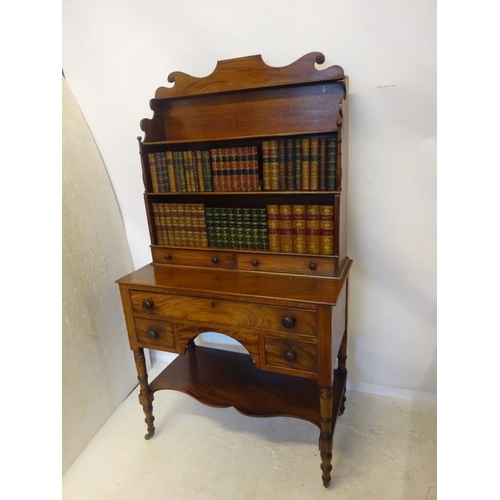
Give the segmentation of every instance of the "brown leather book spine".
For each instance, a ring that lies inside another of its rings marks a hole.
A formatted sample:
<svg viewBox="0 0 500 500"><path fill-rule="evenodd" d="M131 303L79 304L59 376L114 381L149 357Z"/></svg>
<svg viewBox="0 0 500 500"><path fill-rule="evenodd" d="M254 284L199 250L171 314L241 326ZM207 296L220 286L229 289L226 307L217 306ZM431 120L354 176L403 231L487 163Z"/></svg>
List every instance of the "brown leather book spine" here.
<svg viewBox="0 0 500 500"><path fill-rule="evenodd" d="M149 170L150 171L151 185L152 192L157 193L159 192L158 183L157 171L155 162L155 158L154 154L148 154Z"/></svg>
<svg viewBox="0 0 500 500"><path fill-rule="evenodd" d="M319 247L319 253L325 255L333 255L333 235L334 227L333 206L327 205L320 205L320 224Z"/></svg>
<svg viewBox="0 0 500 500"><path fill-rule="evenodd" d="M305 191L310 190L310 138L301 138L301 158L302 180L302 185L301 189Z"/></svg>
<svg viewBox="0 0 500 500"><path fill-rule="evenodd" d="M319 170L318 166L319 148L319 141L318 137L311 137L310 140L310 190L317 191L319 187Z"/></svg>
<svg viewBox="0 0 500 500"><path fill-rule="evenodd" d="M274 191L279 191L279 179L280 175L279 172L278 149L278 141L273 139L270 143L270 189Z"/></svg>
<svg viewBox="0 0 500 500"><path fill-rule="evenodd" d="M274 252L280 252L280 246L279 223L279 212L278 205L267 205L267 215L268 233L269 251Z"/></svg>
<svg viewBox="0 0 500 500"><path fill-rule="evenodd" d="M314 254L319 254L319 235L320 231L319 224L319 205L306 205L307 218L306 225L307 230L306 245L307 249L307 253Z"/></svg>
<svg viewBox="0 0 500 500"><path fill-rule="evenodd" d="M279 205L279 223L280 245L280 252L291 253L293 252L293 231L292 214L291 205Z"/></svg>
<svg viewBox="0 0 500 500"><path fill-rule="evenodd" d="M270 145L270 141L262 141L262 158L263 180L263 189L267 191L267 190L271 190L271 170L270 151L271 147Z"/></svg>
<svg viewBox="0 0 500 500"><path fill-rule="evenodd" d="M305 205L292 205L292 213L293 219L292 223L293 233L293 252L301 254L306 253L306 239L307 235L306 220L306 209Z"/></svg>

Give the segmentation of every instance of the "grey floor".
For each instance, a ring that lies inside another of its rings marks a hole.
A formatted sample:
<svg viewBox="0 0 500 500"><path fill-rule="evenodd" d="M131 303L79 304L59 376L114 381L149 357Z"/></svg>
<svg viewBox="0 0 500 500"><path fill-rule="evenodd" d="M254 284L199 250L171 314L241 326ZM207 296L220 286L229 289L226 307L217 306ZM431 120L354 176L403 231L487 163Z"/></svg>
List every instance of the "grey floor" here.
<svg viewBox="0 0 500 500"><path fill-rule="evenodd" d="M432 500L437 498L436 483L436 404L427 403L354 392L347 392L346 412L338 421L334 442L332 481L329 489L324 488L321 481L320 461L317 446L319 430L309 422L288 418L253 418L244 416L232 409L218 409L205 406L184 394L170 391L156 392L154 404L156 435L149 441L144 440L145 426L136 388L106 423L63 477L63 500L142 500L179 499L256 500L267 499L307 500L320 499L367 500ZM153 367L149 376L153 377L166 365L159 363Z"/></svg>

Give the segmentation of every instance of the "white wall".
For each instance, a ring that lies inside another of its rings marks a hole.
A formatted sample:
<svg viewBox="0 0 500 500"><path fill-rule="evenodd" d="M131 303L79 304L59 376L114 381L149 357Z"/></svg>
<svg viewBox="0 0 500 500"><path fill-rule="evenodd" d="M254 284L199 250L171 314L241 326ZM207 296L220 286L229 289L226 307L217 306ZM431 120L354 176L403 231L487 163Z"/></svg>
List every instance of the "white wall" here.
<svg viewBox="0 0 500 500"><path fill-rule="evenodd" d="M433 398L436 388L436 1L385 0L323 1L262 0L174 1L63 0L63 67L70 86L80 104L106 163L122 212L135 267L150 263L149 240L142 195L143 191L136 136L141 135L139 120L152 115L148 104L157 87L166 85L169 72L182 71L199 77L211 73L218 60L260 53L270 66L288 65L309 51L322 51L326 57L326 66L339 63L350 77L349 172L349 253L354 260L351 282L349 368L351 388L411 397Z"/></svg>

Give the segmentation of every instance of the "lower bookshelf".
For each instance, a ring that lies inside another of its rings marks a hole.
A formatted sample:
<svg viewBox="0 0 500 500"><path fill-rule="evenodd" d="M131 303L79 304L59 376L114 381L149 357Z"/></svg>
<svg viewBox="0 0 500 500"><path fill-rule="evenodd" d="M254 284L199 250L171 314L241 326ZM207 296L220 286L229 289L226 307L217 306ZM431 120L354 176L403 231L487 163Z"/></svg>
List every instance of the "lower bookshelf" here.
<svg viewBox="0 0 500 500"><path fill-rule="evenodd" d="M283 416L299 418L310 422L320 427L320 399L318 395L318 386L315 380L259 370L254 365L249 355L205 347L193 346L187 350L187 354L180 355L159 374L149 385L151 392L167 389L183 392L210 406L221 407L233 407L240 412L247 415L264 417ZM337 415L342 400L345 384L345 372L337 372L334 377L332 402L333 415Z"/></svg>

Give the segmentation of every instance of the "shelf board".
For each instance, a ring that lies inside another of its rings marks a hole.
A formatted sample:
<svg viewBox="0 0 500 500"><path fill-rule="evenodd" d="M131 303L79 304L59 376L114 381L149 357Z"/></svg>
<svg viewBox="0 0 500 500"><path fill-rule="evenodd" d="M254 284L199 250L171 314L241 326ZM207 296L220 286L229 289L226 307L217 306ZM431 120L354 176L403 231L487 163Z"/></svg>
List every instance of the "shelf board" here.
<svg viewBox="0 0 500 500"><path fill-rule="evenodd" d="M227 192L212 192L208 191L190 192L163 192L159 193L153 192L145 192L145 195L150 196L201 196L244 196L267 195L280 195L284 196L295 195L322 195L341 194L340 190L313 190L304 191L300 190L284 191L279 191L261 190L263 191Z"/></svg>
<svg viewBox="0 0 500 500"><path fill-rule="evenodd" d="M316 380L263 371L255 367L249 355L210 348L195 346L184 355L180 355L151 382L150 388L153 392L165 389L180 391L187 394L208 405L218 407L233 407L243 414L262 417L283 416L299 418L320 426L320 400L318 386ZM341 402L343 382L338 376L334 388L334 401ZM334 405L334 415L337 414Z"/></svg>
<svg viewBox="0 0 500 500"><path fill-rule="evenodd" d="M143 146L175 145L205 143L225 143L248 140L249 141L253 141L258 140L258 141L282 138L296 138L318 135L333 135L338 133L337 130L327 129L320 129L316 130L313 130L302 133L279 133L268 135L257 134L241 136L234 136L229 138L211 137L206 137L198 139L165 140L163 141L144 141L139 137Z"/></svg>

